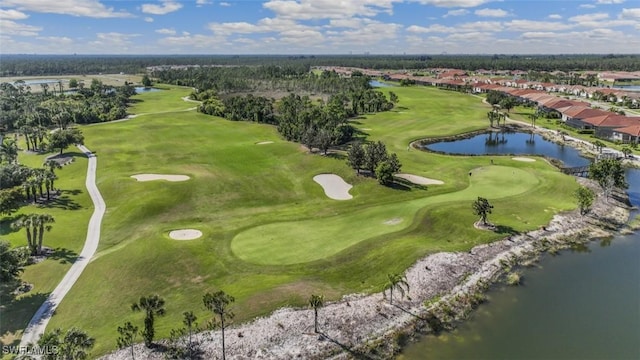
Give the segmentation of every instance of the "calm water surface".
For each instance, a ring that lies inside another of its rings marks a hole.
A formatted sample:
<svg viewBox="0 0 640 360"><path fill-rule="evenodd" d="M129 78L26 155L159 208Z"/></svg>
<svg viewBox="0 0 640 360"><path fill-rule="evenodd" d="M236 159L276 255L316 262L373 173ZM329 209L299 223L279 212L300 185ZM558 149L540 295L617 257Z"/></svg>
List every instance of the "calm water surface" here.
<svg viewBox="0 0 640 360"><path fill-rule="evenodd" d="M370 86L375 87L394 87L394 85L388 83L384 83L376 80L371 80L369 83Z"/></svg>
<svg viewBox="0 0 640 360"><path fill-rule="evenodd" d="M543 155L563 161L565 165L570 167L585 166L591 162L580 155L579 151L569 146L562 146L547 140L536 134L532 134L516 132L508 132L506 133L491 133L478 135L465 139L447 142L444 141L430 144L426 146L427 149L454 154L472 154L476 155L491 154Z"/></svg>
<svg viewBox="0 0 640 360"><path fill-rule="evenodd" d="M556 256L545 255L537 267L524 270L524 285L517 287L496 286L488 295L489 301L479 307L469 320L462 324L456 331L438 336L427 336L404 350L398 359L640 359L640 234L618 236L610 241L594 242L581 252L565 251ZM630 200L635 206L640 206L640 170L631 170L627 174ZM520 147L505 152L523 154L539 153L545 146L537 147L544 142L536 140L536 152L530 152L529 144L523 144L520 140L509 143L519 143ZM566 147L555 151L564 154L574 149ZM567 162L571 157L565 157L565 163L570 166L582 166ZM480 142L474 145L481 148L485 145Z"/></svg>

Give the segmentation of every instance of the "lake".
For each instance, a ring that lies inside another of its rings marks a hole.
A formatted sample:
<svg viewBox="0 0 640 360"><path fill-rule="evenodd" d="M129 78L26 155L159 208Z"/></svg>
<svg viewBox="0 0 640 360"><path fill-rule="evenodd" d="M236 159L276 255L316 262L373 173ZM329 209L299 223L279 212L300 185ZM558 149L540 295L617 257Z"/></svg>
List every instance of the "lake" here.
<svg viewBox="0 0 640 360"><path fill-rule="evenodd" d="M537 267L523 269L524 281L522 286L514 287L496 285L487 293L489 301L478 308L469 319L452 332L438 336L428 335L404 349L398 359L408 360L419 359L640 359L640 234L618 235L609 241L593 242L582 252L566 250L555 256L544 255ZM536 154L550 146L536 139L534 147L522 142L521 135L509 139L510 152L521 154ZM633 205L640 206L640 170L627 170L628 192ZM484 147L484 143L476 139L475 145L466 142L464 151ZM573 155L557 157L570 166L582 166L572 162ZM544 150L547 156L554 152L563 155L569 153L569 147L552 151ZM496 153L496 147L489 146L490 153ZM451 141L446 148L455 148ZM583 158L582 163L589 162Z"/></svg>
<svg viewBox="0 0 640 360"><path fill-rule="evenodd" d="M149 93L154 92L162 91L161 89L153 88L147 88L140 86L134 88L137 94Z"/></svg>
<svg viewBox="0 0 640 360"><path fill-rule="evenodd" d="M385 83L375 80L371 80L369 83L370 86L375 87L394 87L395 85L387 83Z"/></svg>
<svg viewBox="0 0 640 360"><path fill-rule="evenodd" d="M453 141L442 141L425 145L426 149L454 154L467 155L482 155L486 154L493 155L505 154L526 155L542 155L563 161L566 166L570 167L587 166L591 161L581 156L579 151L569 146L563 146L547 140L537 134L533 134L517 132L503 132L505 133L491 132L493 133L481 134L469 138Z"/></svg>

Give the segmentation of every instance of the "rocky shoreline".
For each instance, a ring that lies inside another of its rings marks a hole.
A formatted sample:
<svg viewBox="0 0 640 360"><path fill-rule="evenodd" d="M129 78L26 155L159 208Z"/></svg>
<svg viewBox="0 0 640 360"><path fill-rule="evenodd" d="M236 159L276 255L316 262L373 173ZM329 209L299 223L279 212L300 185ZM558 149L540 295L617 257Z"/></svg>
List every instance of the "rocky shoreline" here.
<svg viewBox="0 0 640 360"><path fill-rule="evenodd" d="M484 298L484 293L492 283L498 281L515 267L533 263L541 253L580 245L591 240L611 236L625 225L629 215L626 194L621 191L608 200L598 195L589 214L581 216L577 210L556 215L547 227L491 243L474 247L471 251L454 253L444 252L430 255L416 262L405 274L410 287L409 297L395 299L391 306L381 293L367 295L355 294L344 296L341 300L328 304L319 310L320 335L313 332L313 311L308 309L281 308L268 316L226 329L226 354L229 359L288 359L292 358L321 359L329 358L342 359L360 357L380 359L393 357L414 335L449 329L467 316ZM204 358L218 358L221 353L220 331L198 333L197 338ZM146 349L142 343L135 346L136 358L161 359L166 356L162 351ZM131 358L130 349L124 349L102 357L110 360ZM599 192L597 186L590 180L578 178L580 183Z"/></svg>

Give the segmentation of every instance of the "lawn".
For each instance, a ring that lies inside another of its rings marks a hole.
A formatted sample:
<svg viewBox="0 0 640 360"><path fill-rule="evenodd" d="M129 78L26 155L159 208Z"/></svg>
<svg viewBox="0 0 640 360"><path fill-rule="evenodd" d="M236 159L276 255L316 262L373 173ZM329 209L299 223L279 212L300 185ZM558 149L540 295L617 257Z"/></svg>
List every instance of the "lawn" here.
<svg viewBox="0 0 640 360"><path fill-rule="evenodd" d="M492 156L496 165L490 166L488 156L457 157L433 154L406 148L415 139L460 133L487 127L486 107L475 97L425 87L385 88L398 94L401 101L392 112L363 116L353 122L369 140L383 140L390 151L397 152L405 172L443 180L446 184L422 188L405 185L384 188L373 179L358 175L346 165L340 155L324 156L302 152L300 145L282 140L273 126L225 120L184 110L196 104L180 101L190 90L171 87L169 91L142 94L130 112L149 113L128 121L83 128L87 147L98 154L98 184L107 205L98 253L57 310L48 328L79 326L96 338L95 356L115 349L116 328L128 320L142 326L142 314L132 312L129 306L141 296L157 293L167 300L167 315L157 320L157 337L168 337L170 329L180 327L183 311L193 310L203 324L208 317L200 301L204 292L222 289L235 297L236 323L267 314L280 306L304 306L310 293L324 293L328 299L339 299L344 293L381 291L387 273L402 271L424 255L439 251L464 251L477 244L490 242L516 231L526 231L547 223L555 212L575 207L571 194L577 183L542 161L528 163ZM312 178L319 173L336 173L353 185L351 201L336 201L327 198ZM495 208L489 220L500 225L500 233L476 230L471 224L478 219L471 211L471 200L479 195L489 198ZM185 174L192 178L184 182L137 182L129 176L142 173ZM174 242L167 235L171 229L196 228L205 234L200 240ZM255 145L264 140L273 144ZM77 231L86 231L84 223Z"/></svg>

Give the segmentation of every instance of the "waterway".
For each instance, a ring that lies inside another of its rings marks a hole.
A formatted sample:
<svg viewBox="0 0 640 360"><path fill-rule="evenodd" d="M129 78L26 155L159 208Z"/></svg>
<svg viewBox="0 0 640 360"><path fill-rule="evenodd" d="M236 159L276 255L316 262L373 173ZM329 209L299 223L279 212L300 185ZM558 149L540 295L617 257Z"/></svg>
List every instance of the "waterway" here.
<svg viewBox="0 0 640 360"><path fill-rule="evenodd" d="M593 242L580 251L566 250L555 256L545 255L536 267L523 269L524 285L516 287L496 285L488 294L488 302L480 306L470 319L459 326L455 331L437 336L430 335L407 347L398 358L404 360L427 359L640 359L640 234L630 234L603 241ZM636 206L640 206L640 170L628 170L627 174L630 202ZM524 143L515 154L539 154L538 144L544 144L536 140L533 152ZM563 155L569 148L556 150Z"/></svg>
<svg viewBox="0 0 640 360"><path fill-rule="evenodd" d="M371 80L369 83L370 86L375 87L394 87L395 85L387 83L385 83L375 80Z"/></svg>

